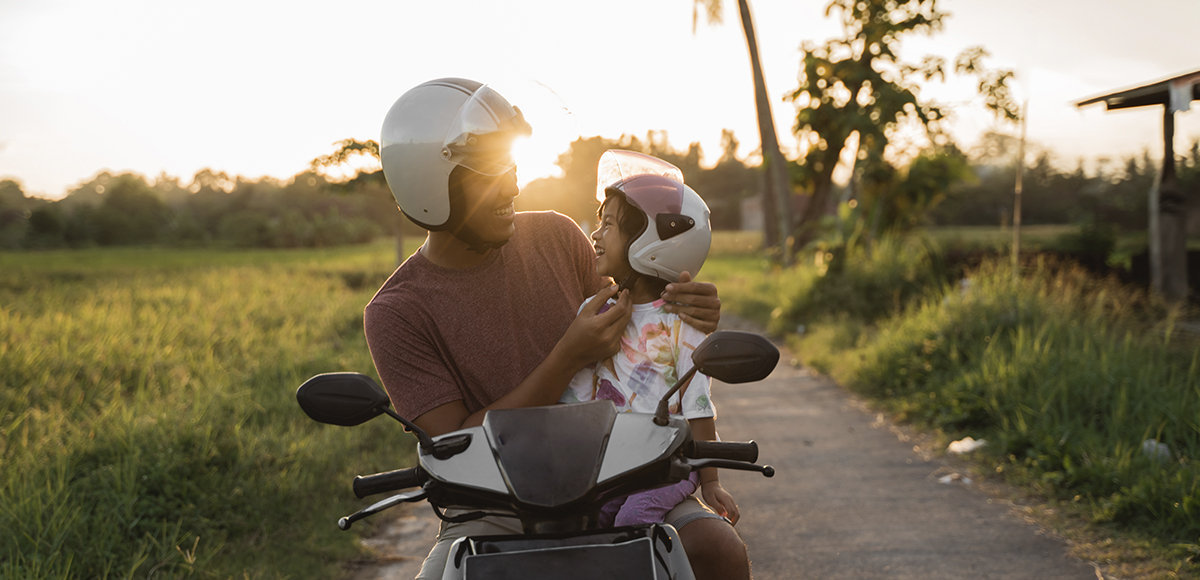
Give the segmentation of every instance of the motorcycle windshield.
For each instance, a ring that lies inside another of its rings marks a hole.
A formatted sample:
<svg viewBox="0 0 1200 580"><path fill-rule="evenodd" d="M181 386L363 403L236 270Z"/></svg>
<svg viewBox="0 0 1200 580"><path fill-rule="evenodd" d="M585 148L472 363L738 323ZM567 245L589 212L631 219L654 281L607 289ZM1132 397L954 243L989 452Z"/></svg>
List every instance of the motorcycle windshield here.
<svg viewBox="0 0 1200 580"><path fill-rule="evenodd" d="M531 129L520 111L488 86L483 85L462 106L451 123L443 143L442 157L447 160L482 174L491 176L502 175L516 166L510 151L514 138L531 135Z"/></svg>
<svg viewBox="0 0 1200 580"><path fill-rule="evenodd" d="M608 400L587 403L489 411L484 420L484 427L495 455L514 498L520 503L538 507L557 507L581 499L594 487L612 426L617 414L614 406Z"/></svg>
<svg viewBox="0 0 1200 580"><path fill-rule="evenodd" d="M597 188L596 197L598 201L603 202L606 196L606 190L619 182L641 175L650 175L666 177L683 184L684 179L680 169L673 165L656 157L632 151L622 150L608 150L603 153L599 162L597 173Z"/></svg>

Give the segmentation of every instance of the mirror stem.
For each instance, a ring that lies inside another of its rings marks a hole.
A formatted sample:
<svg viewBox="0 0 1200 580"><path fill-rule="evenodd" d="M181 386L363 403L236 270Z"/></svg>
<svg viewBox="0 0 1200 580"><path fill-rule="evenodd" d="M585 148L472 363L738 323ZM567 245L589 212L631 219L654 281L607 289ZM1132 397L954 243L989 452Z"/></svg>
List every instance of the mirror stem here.
<svg viewBox="0 0 1200 580"><path fill-rule="evenodd" d="M390 406L384 409L385 413L399 422L408 430L414 433L417 438L422 449L429 451L433 449L434 442L428 434L413 423L398 415Z"/></svg>
<svg viewBox="0 0 1200 580"><path fill-rule="evenodd" d="M697 367L695 365L683 375L659 401L654 418L654 423L660 426L664 426L668 424L669 411L668 410L669 399L685 384L690 380L697 371Z"/></svg>

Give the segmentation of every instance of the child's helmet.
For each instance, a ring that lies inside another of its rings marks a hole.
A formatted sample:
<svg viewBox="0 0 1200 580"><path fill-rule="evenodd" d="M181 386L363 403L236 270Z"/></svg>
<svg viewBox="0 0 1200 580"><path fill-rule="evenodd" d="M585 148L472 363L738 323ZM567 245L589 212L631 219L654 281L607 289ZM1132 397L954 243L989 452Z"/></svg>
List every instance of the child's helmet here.
<svg viewBox="0 0 1200 580"><path fill-rule="evenodd" d="M457 78L444 78L423 83L407 91L392 105L383 122L380 144L380 156L386 180L401 210L414 222L427 229L436 231L448 227L452 220L449 196L449 176L454 167L461 166L485 175L502 175L515 166L510 154L511 141L517 136L530 134L531 130L520 112L498 93L487 86L475 81Z"/></svg>
<svg viewBox="0 0 1200 580"><path fill-rule="evenodd" d="M609 150L602 155L598 171L598 197L601 201L611 195L619 193L647 217L645 230L632 234L626 254L631 267L635 272L674 282L684 270L695 276L703 265L711 245L710 211L701 197L683 182L682 175L678 168L658 158L631 151Z"/></svg>

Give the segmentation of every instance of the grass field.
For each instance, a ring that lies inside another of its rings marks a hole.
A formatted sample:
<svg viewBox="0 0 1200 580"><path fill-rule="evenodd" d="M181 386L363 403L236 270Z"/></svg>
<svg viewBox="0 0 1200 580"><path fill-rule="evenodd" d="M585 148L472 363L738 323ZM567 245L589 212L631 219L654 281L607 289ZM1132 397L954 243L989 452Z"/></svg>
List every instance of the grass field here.
<svg viewBox="0 0 1200 580"><path fill-rule="evenodd" d="M361 330L361 309L395 264L391 242L325 251L228 252L132 249L0 254L0 466L0 576L7 578L213 577L284 578L336 576L338 568L358 552L352 536L335 530L335 514L358 508L348 486L353 475L406 465L412 447L400 431L382 423L351 430L318 425L304 416L294 401L295 387L314 373L335 370L373 371Z"/></svg>

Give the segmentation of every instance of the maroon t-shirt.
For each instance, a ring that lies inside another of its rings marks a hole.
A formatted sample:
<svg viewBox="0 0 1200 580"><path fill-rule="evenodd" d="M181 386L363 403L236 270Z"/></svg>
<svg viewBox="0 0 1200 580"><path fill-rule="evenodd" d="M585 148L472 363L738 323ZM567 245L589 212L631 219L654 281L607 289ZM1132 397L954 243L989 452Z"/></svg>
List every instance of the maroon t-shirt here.
<svg viewBox="0 0 1200 580"><path fill-rule="evenodd" d="M575 317L579 305L603 285L596 271L594 251L586 235L568 217L552 212L524 212L516 215L515 234L505 246L492 252L485 263L468 269L448 269L437 266L416 252L398 268L367 305L363 322L373 361L396 410L402 416L413 419L441 405L461 399L469 412L479 411L516 387L550 352Z"/></svg>

